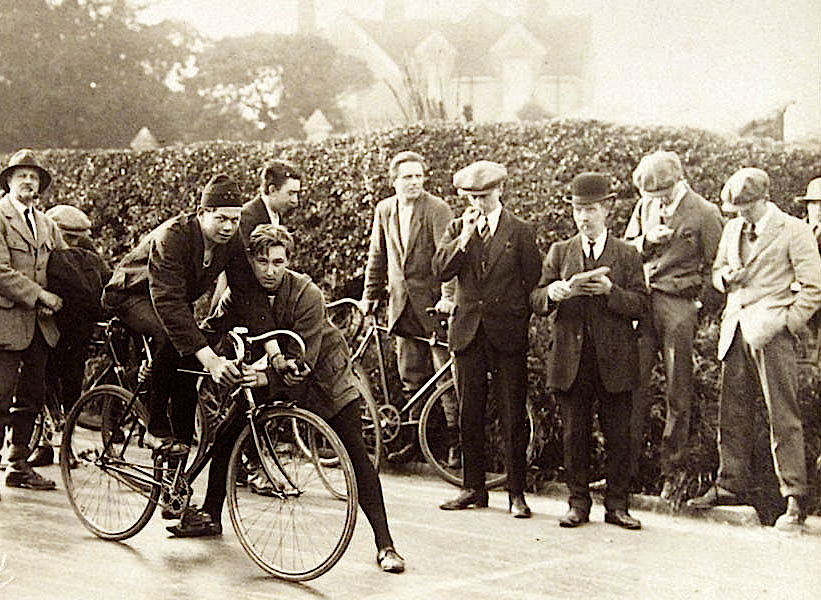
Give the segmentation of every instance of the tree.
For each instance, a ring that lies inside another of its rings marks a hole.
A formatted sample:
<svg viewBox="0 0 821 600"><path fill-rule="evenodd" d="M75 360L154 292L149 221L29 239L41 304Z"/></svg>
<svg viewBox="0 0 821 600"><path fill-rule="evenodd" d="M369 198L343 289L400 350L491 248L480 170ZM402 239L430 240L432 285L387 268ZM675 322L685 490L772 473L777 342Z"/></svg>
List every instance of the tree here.
<svg viewBox="0 0 821 600"><path fill-rule="evenodd" d="M327 40L311 35L275 35L260 33L242 37L221 39L197 56L197 74L185 82L190 107L197 107L197 98L204 100L206 108L194 133L197 139L221 138L230 139L265 140L303 137L302 124L316 109L320 109L337 130L344 128L344 116L335 101L343 92L368 85L373 77L364 62L339 53Z"/></svg>
<svg viewBox="0 0 821 600"><path fill-rule="evenodd" d="M20 147L125 147L140 128L146 125L162 139L174 139L180 135L174 121L168 113L171 91L163 82L176 63L183 63L195 36L191 31L178 24L166 22L153 26L142 26L135 18L135 4L120 0L0 0L0 114L0 149L10 151Z"/></svg>

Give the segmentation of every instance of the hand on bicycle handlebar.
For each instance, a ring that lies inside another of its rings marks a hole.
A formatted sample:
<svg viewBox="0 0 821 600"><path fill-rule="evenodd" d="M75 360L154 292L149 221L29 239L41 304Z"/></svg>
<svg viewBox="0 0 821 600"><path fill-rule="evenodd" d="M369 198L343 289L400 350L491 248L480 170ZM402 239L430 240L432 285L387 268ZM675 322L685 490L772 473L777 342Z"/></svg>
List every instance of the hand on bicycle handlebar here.
<svg viewBox="0 0 821 600"><path fill-rule="evenodd" d="M223 356L217 356L206 365L205 365L213 380L217 383L224 386L234 385L242 381L242 374L236 365L233 361Z"/></svg>
<svg viewBox="0 0 821 600"><path fill-rule="evenodd" d="M293 386L303 382L312 369L306 364L302 363L302 368L300 368L300 363L294 359L288 359L281 355L279 355L271 358L271 366L282 378L284 383L288 386Z"/></svg>
<svg viewBox="0 0 821 600"><path fill-rule="evenodd" d="M434 307L435 313L446 315L451 315L453 311L455 304L452 300L444 298L440 298L436 303Z"/></svg>
<svg viewBox="0 0 821 600"><path fill-rule="evenodd" d="M250 365L242 365L242 378L239 384L244 387L256 388L266 386L268 383L268 377L264 370L260 370Z"/></svg>

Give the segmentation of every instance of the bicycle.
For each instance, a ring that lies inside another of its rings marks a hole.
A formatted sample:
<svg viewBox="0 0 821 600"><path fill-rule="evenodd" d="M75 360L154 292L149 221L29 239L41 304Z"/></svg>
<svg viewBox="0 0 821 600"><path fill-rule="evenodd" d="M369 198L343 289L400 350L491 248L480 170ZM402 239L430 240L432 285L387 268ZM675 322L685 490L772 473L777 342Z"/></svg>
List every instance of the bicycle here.
<svg viewBox="0 0 821 600"><path fill-rule="evenodd" d="M448 460L449 443L444 404L448 397L456 398L456 390L452 375L453 355L402 405L398 407L392 403L384 345L381 335L389 335L388 328L374 320L371 325L366 325L364 316L357 301L348 297L328 303L329 314L333 315L335 324L348 332L347 337L355 347L352 354L355 369L365 384L370 380L363 362L370 347L374 346L380 398L378 405L378 424L381 430L382 444L386 446L399 438L402 430L417 428L420 448L424 458L438 476L452 484L461 487L463 483L461 467L452 466ZM486 436L488 462L490 470L486 475L486 486L493 487L503 485L507 478L504 468L504 448L502 440L500 413L491 393L487 403ZM534 439L534 419L532 409L528 403L526 411L529 441L527 450L529 459L533 455ZM447 344L435 331L429 338L413 336L416 340L446 349ZM439 315L441 330L446 330L447 315ZM419 418L413 416L414 407L423 402Z"/></svg>
<svg viewBox="0 0 821 600"><path fill-rule="evenodd" d="M319 577L335 565L346 550L354 530L358 497L353 465L339 437L323 419L284 400L258 406L249 388L239 387L231 394L232 406L217 428L217 440L241 411L248 421L233 447L226 479L227 501L232 526L245 552L266 572L289 581L303 581ZM147 524L158 504L179 517L190 503L193 482L214 452L213 443L185 470L179 457L148 449L142 442L146 424L135 403L142 381L136 394L114 385L101 385L84 394L68 415L60 457L61 472L70 504L83 525L96 536L108 540L124 540L138 533ZM275 492L269 496L256 495L238 483L247 453L256 453ZM304 349L301 337L283 329L248 338L248 329L238 327L229 332L239 369L247 362L246 347L277 336L290 336ZM102 405L101 436L78 425L77 419L88 404ZM337 466L320 477L319 448L333 453ZM333 476L335 487L346 491L342 502L326 488L325 478ZM305 453L296 441L296 432L312 451ZM79 463L75 469L69 468L72 457Z"/></svg>

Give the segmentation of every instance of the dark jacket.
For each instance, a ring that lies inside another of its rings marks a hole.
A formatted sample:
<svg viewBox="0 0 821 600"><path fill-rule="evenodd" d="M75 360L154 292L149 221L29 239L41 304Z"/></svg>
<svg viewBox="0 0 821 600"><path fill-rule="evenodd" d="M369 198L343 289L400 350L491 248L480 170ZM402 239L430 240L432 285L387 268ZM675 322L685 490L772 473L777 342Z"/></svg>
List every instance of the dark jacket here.
<svg viewBox="0 0 821 600"><path fill-rule="evenodd" d="M105 316L101 301L101 296L104 286L111 276L111 271L96 251L81 247L72 247L64 249L56 249L50 254L47 269L48 290L63 298L63 307L55 315L58 327L63 337L78 329L86 329L92 327L94 322L102 320Z"/></svg>
<svg viewBox="0 0 821 600"><path fill-rule="evenodd" d="M462 217L456 218L449 224L432 260L432 272L441 282L457 277L455 295L455 310L451 318L448 335L450 349L455 352L463 350L470 344L481 324L495 348L506 353L526 352L528 347L528 325L531 312L529 296L539 279L541 259L532 225L503 208L496 231L491 241L486 262L486 269L482 269L483 244L478 234L474 234L464 251L458 248L458 238L462 228Z"/></svg>
<svg viewBox="0 0 821 600"><path fill-rule="evenodd" d="M549 284L557 280L568 280L573 274L585 271L581 235L577 234L570 239L554 243L550 248L542 267L541 280L531 295L534 312L541 315L550 315L551 324L547 358L547 384L549 388L567 391L576 379L581 357L585 328L592 337L601 381L608 392L617 393L631 390L638 385L637 333L632 323L643 317L647 308L647 293L644 283L640 257L633 246L609 234L597 265L610 267L609 277L613 285L609 296L576 296L559 303L549 300L547 289ZM593 323L586 323L585 315L594 315ZM586 308L582 304L586 302L593 304Z"/></svg>
<svg viewBox="0 0 821 600"><path fill-rule="evenodd" d="M309 389L297 390L299 403L316 412L326 419L332 417L358 396L353 380L350 363L350 352L344 335L330 322L322 293L307 275L288 270L271 306L265 290L257 284L244 289L228 290L221 299L215 312L205 322L205 328L222 335L237 324L247 327L251 336L277 329L288 329L301 336L306 346L305 361L312 371L308 379L322 390L324 398L317 398L317 394L310 394ZM296 355L293 343L279 337L278 342L287 357ZM276 378L269 372L272 392L282 389Z"/></svg>
<svg viewBox="0 0 821 600"><path fill-rule="evenodd" d="M150 297L157 315L175 348L181 356L191 355L208 344L206 339L196 324L192 303L208 290L219 273L225 269L231 257L243 253L239 234L226 244L215 246L209 267L203 266L204 240L196 213L187 213L170 219L145 236L138 245L121 260L105 289L103 306L116 312L118 308L127 306L131 299L138 297Z"/></svg>

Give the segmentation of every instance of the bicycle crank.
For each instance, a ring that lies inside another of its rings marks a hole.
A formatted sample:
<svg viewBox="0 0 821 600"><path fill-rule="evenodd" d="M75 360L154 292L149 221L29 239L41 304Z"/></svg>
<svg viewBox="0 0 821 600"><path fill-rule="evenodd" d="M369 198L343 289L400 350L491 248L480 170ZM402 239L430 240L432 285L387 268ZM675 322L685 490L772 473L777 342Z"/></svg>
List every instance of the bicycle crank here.
<svg viewBox="0 0 821 600"><path fill-rule="evenodd" d="M382 436L382 440L384 444L389 443L396 439L400 432L402 423L401 415L398 409L394 406L390 404L379 405L378 411L379 415L379 420Z"/></svg>

